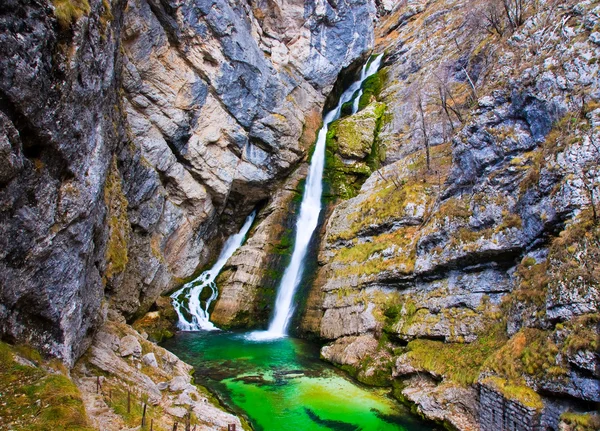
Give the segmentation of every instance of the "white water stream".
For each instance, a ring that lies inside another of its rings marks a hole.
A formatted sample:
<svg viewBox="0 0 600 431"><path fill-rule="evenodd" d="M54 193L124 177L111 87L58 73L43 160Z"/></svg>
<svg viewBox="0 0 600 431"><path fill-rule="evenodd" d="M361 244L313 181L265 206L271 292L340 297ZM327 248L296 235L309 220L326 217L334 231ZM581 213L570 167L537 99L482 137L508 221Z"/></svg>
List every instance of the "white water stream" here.
<svg viewBox="0 0 600 431"><path fill-rule="evenodd" d="M275 307L275 314L267 331L259 331L249 334L249 338L257 340L264 340L280 338L286 336L289 323L294 311L293 298L302 277L304 261L311 238L317 226L321 209L322 181L325 158L325 148L328 125L339 118L343 104L349 102L354 94L361 86L364 80L378 71L382 55L378 55L370 64L363 67L360 79L354 82L341 96L335 109L329 112L324 116L323 125L319 132L308 175L300 210L300 215L296 224L296 235L291 260L285 271L279 287ZM358 103L355 99L353 106L353 114L355 105L358 111Z"/></svg>
<svg viewBox="0 0 600 431"><path fill-rule="evenodd" d="M228 260L233 254L242 244L255 218L256 213L254 210L246 219L244 224L238 233L228 238L216 262L209 270L205 271L192 281L186 284L171 296L174 307L178 315L178 328L184 331L207 330L218 330L209 319L209 308L212 302L217 298L218 294L217 286L214 281ZM211 289L211 295L205 302L204 308L202 306L201 295L205 288Z"/></svg>
<svg viewBox="0 0 600 431"><path fill-rule="evenodd" d="M378 71L381 61L383 57L383 54L376 56L371 63L367 62L361 70L361 74L360 81L361 85L364 80ZM360 99L363 94L362 88L361 87L355 100L354 98L353 105L352 114L358 113Z"/></svg>

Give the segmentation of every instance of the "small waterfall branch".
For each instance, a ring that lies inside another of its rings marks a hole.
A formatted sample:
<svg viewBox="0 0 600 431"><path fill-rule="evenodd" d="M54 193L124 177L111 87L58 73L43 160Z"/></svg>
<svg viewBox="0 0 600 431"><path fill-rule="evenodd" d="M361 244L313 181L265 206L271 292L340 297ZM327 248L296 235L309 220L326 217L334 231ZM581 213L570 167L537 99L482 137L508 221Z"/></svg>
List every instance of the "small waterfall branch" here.
<svg viewBox="0 0 600 431"><path fill-rule="evenodd" d="M178 323L178 327L184 331L207 330L215 330L219 329L209 320L209 308L211 304L218 296L218 291L215 280L227 261L242 244L253 222L257 211L253 211L246 219L244 224L239 232L227 239L217 260L212 267L171 295L172 301L179 318ZM204 289L210 289L210 295L204 302L204 307L201 299Z"/></svg>

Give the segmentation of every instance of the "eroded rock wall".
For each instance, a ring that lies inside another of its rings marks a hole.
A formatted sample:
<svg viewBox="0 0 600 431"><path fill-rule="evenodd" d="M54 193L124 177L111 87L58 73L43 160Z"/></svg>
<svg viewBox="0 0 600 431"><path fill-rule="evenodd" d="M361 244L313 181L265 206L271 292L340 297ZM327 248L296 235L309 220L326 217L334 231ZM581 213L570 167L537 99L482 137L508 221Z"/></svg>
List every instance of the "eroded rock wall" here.
<svg viewBox="0 0 600 431"><path fill-rule="evenodd" d="M423 414L462 429L479 428L478 379L499 379L493 389L532 414L517 420L535 420L556 430L561 410L585 410L598 399L599 380L594 341L577 343L598 338L599 277L591 259L598 254L597 198L600 186L598 129L599 99L596 31L598 6L592 2L546 2L528 10L522 26L499 33L485 26L483 3L458 1L439 3L401 2L378 26L376 51L387 52L380 75L384 82L369 103L386 104L382 123L372 141L385 165L367 179L356 196L339 201L327 223L319 254L320 270L305 313L303 329L333 343L322 350L323 356L370 384L395 384L397 397L412 401ZM553 404L552 418L541 412ZM340 134L337 141L353 144Z"/></svg>
<svg viewBox="0 0 600 431"><path fill-rule="evenodd" d="M159 295L175 287L208 262L220 244L259 202L266 202L305 157L319 126L321 108L341 69L372 48L375 5L367 0L332 2L295 1L242 3L230 1L97 1L77 0L28 2L11 0L0 5L1 184L0 318L2 337L31 343L71 364L82 354L107 310L132 318L148 310Z"/></svg>
<svg viewBox="0 0 600 431"><path fill-rule="evenodd" d="M121 17L120 8L99 0L79 3L73 10L56 9L48 1L6 1L0 7L0 129L2 179L0 183L0 333L9 339L31 343L71 364L87 347L90 335L102 319L103 275L105 271L106 213L104 186L112 155L119 141L118 80L120 65L119 47Z"/></svg>

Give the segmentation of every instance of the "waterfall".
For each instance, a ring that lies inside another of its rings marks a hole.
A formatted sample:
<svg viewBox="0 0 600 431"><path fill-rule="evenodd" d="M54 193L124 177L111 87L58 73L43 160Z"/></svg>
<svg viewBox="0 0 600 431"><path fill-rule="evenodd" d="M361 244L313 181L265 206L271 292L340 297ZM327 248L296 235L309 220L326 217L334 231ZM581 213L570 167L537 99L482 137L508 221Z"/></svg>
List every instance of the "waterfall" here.
<svg viewBox="0 0 600 431"><path fill-rule="evenodd" d="M212 267L171 295L172 301L179 318L178 323L178 327L183 331L206 330L214 330L218 329L209 320L209 308L211 304L218 296L218 290L214 281L228 260L233 254L242 244L255 218L256 211L253 211L246 219L240 231L227 239L217 260ZM203 308L200 297L205 288L209 288L211 292L210 296L206 301Z"/></svg>
<svg viewBox="0 0 600 431"><path fill-rule="evenodd" d="M380 54L372 60L371 63L367 62L362 68L361 71L360 84L368 77L372 75L377 72L380 66L381 60L384 54ZM357 96L353 102L352 114L358 113L360 99L363 94L362 88L361 87Z"/></svg>
<svg viewBox="0 0 600 431"><path fill-rule="evenodd" d="M275 307L275 314L267 331L253 332L249 337L256 340L262 340L279 338L286 335L288 326L294 310L293 303L293 298L302 277L304 261L311 238L317 226L321 209L322 181L325 158L326 137L329 123L337 120L340 116L342 105L350 101L355 92L360 88L364 80L378 70L382 55L378 55L371 63L368 68L364 67L359 80L354 82L341 96L335 109L329 112L324 116L323 125L319 132L307 178L305 190L300 209L300 214L296 224L296 233L293 253L290 262L283 275L278 291Z"/></svg>

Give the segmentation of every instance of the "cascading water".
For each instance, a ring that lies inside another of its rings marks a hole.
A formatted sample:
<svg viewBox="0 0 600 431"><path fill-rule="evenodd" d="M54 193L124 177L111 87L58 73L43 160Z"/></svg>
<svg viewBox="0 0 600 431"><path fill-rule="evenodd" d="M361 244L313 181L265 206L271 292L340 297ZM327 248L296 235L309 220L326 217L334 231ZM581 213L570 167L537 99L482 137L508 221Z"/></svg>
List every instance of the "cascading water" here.
<svg viewBox="0 0 600 431"><path fill-rule="evenodd" d="M323 125L319 132L307 179L300 210L300 215L296 224L296 234L293 252L290 263L286 269L279 287L275 308L275 314L267 331L261 331L250 333L249 338L257 340L263 340L280 338L286 335L288 325L294 311L293 298L302 277L305 256L312 236L317 226L321 209L322 181L325 158L325 148L328 125L340 117L342 105L350 101L355 92L359 89L366 78L377 72L383 55L379 54L368 66L364 66L359 80L354 82L341 96L335 109L329 112L324 116ZM355 104L358 111L358 103L355 99L353 110Z"/></svg>
<svg viewBox="0 0 600 431"><path fill-rule="evenodd" d="M368 77L376 73L380 66L381 60L384 54L380 54L371 61L366 63L361 70L361 76L360 80L361 84ZM363 94L362 88L361 87L355 100L354 98L353 105L352 114L358 113L360 99Z"/></svg>
<svg viewBox="0 0 600 431"><path fill-rule="evenodd" d="M178 315L178 327L184 331L207 330L218 330L209 319L209 308L211 304L218 296L218 291L214 281L227 261L242 244L255 218L256 211L253 211L246 219L244 224L241 229L237 234L233 235L226 241L220 254L217 260L213 266L191 282L187 283L179 290L171 295L174 307ZM205 302L204 308L202 307L201 294L205 288L211 289L211 295Z"/></svg>

